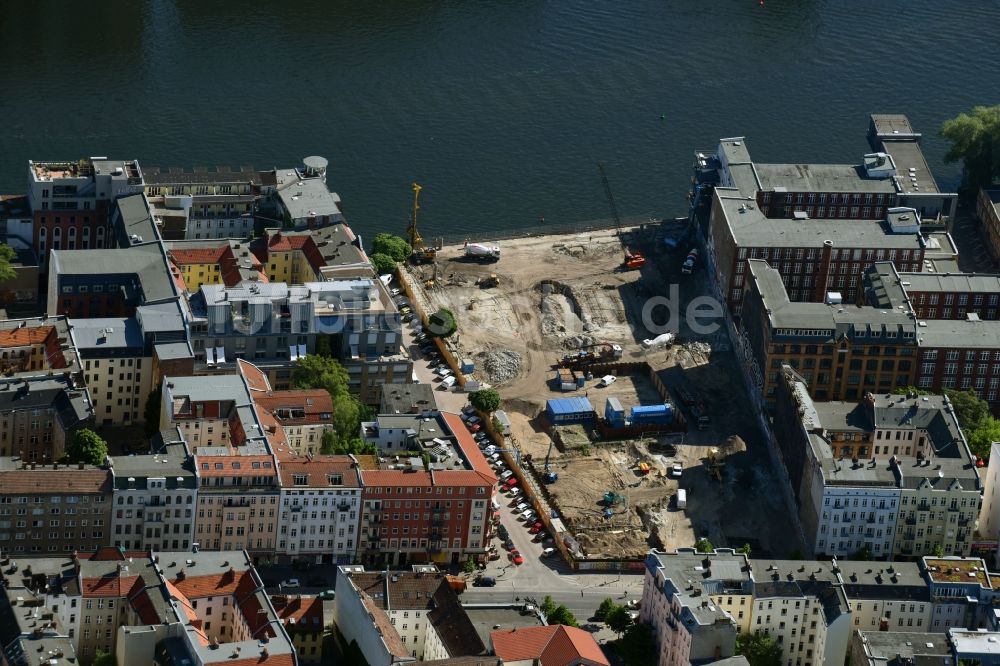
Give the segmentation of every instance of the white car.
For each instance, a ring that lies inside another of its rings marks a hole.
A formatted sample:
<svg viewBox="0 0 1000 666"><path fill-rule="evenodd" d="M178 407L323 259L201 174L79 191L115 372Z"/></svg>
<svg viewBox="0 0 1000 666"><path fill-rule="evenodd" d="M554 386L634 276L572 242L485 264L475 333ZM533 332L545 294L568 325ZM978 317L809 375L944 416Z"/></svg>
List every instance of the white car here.
<svg viewBox="0 0 1000 666"><path fill-rule="evenodd" d="M520 495L521 491L519 487L515 486L510 490L509 494L509 497L514 498L518 497Z"/></svg>
<svg viewBox="0 0 1000 666"><path fill-rule="evenodd" d="M601 378L597 385L599 387L608 387L616 381L617 377L613 375L606 375Z"/></svg>
<svg viewBox="0 0 1000 666"><path fill-rule="evenodd" d="M682 478L683 469L682 465L679 463L674 463L670 468L670 474L675 478Z"/></svg>
<svg viewBox="0 0 1000 666"><path fill-rule="evenodd" d="M530 509L530 507L526 502L522 502L517 505L516 509L519 513L524 511Z"/></svg>
<svg viewBox="0 0 1000 666"><path fill-rule="evenodd" d="M542 557L550 557L556 553L556 548L552 547L544 548L541 554Z"/></svg>
<svg viewBox="0 0 1000 666"><path fill-rule="evenodd" d="M534 510L529 509L522 512L521 515L524 519L526 523L534 520L536 518L536 514Z"/></svg>
<svg viewBox="0 0 1000 666"><path fill-rule="evenodd" d="M506 481L509 477L513 475L513 472L510 470L506 470L508 471L503 472L500 477L501 480Z"/></svg>
<svg viewBox="0 0 1000 666"><path fill-rule="evenodd" d="M282 583L281 586L284 588L299 588L299 580L296 578L290 578Z"/></svg>
<svg viewBox="0 0 1000 666"><path fill-rule="evenodd" d="M491 444L484 449L483 452L486 457L491 456L495 453L497 449L496 446Z"/></svg>
<svg viewBox="0 0 1000 666"><path fill-rule="evenodd" d="M442 367L437 370L436 373L439 376L443 378L450 376L452 374L452 370L447 367Z"/></svg>

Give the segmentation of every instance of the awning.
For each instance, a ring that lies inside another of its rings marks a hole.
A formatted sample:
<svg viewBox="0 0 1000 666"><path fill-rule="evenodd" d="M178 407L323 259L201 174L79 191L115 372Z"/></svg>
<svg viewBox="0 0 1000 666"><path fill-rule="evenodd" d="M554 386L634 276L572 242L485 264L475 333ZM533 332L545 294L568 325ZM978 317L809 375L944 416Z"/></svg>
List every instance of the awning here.
<svg viewBox="0 0 1000 666"><path fill-rule="evenodd" d="M224 347L215 347L216 363L226 363L226 360Z"/></svg>
<svg viewBox="0 0 1000 666"><path fill-rule="evenodd" d="M289 347L290 361L294 361L298 359L297 349L295 345L290 345Z"/></svg>
<svg viewBox="0 0 1000 666"><path fill-rule="evenodd" d="M206 357L206 363L211 366L215 364L215 359L213 351L213 348L209 347L205 349Z"/></svg>
<svg viewBox="0 0 1000 666"><path fill-rule="evenodd" d="M307 355L306 346L305 344L301 344L297 346L297 354L299 358L303 357Z"/></svg>

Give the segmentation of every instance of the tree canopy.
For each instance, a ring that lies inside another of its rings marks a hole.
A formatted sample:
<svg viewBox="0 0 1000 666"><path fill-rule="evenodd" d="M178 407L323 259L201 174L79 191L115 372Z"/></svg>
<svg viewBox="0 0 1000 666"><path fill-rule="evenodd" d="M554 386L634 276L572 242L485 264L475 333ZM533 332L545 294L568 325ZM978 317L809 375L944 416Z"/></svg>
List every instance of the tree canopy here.
<svg viewBox="0 0 1000 666"><path fill-rule="evenodd" d="M387 233L379 233L374 238L372 244L372 254L383 254L389 257L395 262L403 262L411 255L412 249L408 242L402 238L393 234Z"/></svg>
<svg viewBox="0 0 1000 666"><path fill-rule="evenodd" d="M9 280L15 277L16 273L12 263L16 256L16 252L8 245L4 244L0 244L0 282Z"/></svg>
<svg viewBox="0 0 1000 666"><path fill-rule="evenodd" d="M714 551L714 547L712 543L706 538L702 538L695 542L694 547L698 553L710 553Z"/></svg>
<svg viewBox="0 0 1000 666"><path fill-rule="evenodd" d="M475 391L469 394L469 403L482 413L489 414L497 410L500 406L501 398L498 392L492 388L488 388Z"/></svg>
<svg viewBox="0 0 1000 666"><path fill-rule="evenodd" d="M546 596L541 605L540 609L546 617L547 623L551 625L558 624L575 627L579 626L575 617L571 611L563 604L556 604L550 596Z"/></svg>
<svg viewBox="0 0 1000 666"><path fill-rule="evenodd" d="M620 636L625 632L632 623L630 612L625 606L617 605L606 614L604 620L605 624Z"/></svg>
<svg viewBox="0 0 1000 666"><path fill-rule="evenodd" d="M949 399L953 406L960 425L964 431L979 429L990 415L989 404L984 400L980 399L973 390L953 390L945 389L944 393Z"/></svg>
<svg viewBox="0 0 1000 666"><path fill-rule="evenodd" d="M426 330L429 335L445 338L454 334L457 330L457 322L452 311L446 308L442 308L429 316Z"/></svg>
<svg viewBox="0 0 1000 666"><path fill-rule="evenodd" d="M105 464L108 453L108 444L92 430L84 428L76 431L66 451L66 455L70 463L84 463L97 466Z"/></svg>
<svg viewBox="0 0 1000 666"><path fill-rule="evenodd" d="M608 613L618 605L610 598L605 598L599 606L595 614L596 619L602 621L606 618Z"/></svg>
<svg viewBox="0 0 1000 666"><path fill-rule="evenodd" d="M333 429L332 433L324 434L321 451L325 452L338 453L377 453L375 447L364 443L360 435L360 424L363 419L370 417L371 410L360 404L358 400L348 392L348 373L336 359L314 355L308 355L300 358L292 376L293 386L298 389L324 388L330 395L333 405L332 423Z"/></svg>
<svg viewBox="0 0 1000 666"><path fill-rule="evenodd" d="M950 147L944 158L946 162L962 161L966 183L974 188L991 185L994 179L1000 177L1000 105L974 107L971 113L964 113L943 123L940 132L941 136L950 142Z"/></svg>
<svg viewBox="0 0 1000 666"><path fill-rule="evenodd" d="M737 637L736 646L736 653L745 657L751 666L781 666L782 648L772 636L758 632L751 634L741 634Z"/></svg>
<svg viewBox="0 0 1000 666"><path fill-rule="evenodd" d="M981 426L975 430L966 433L966 438L972 453L980 458L987 458L990 454L992 443L1000 441L1000 421L990 415Z"/></svg>
<svg viewBox="0 0 1000 666"><path fill-rule="evenodd" d="M373 253L369 258L372 265L377 274L382 274L393 273L396 269L396 261L390 256L384 253L378 252L380 253Z"/></svg>
<svg viewBox="0 0 1000 666"><path fill-rule="evenodd" d="M97 651L94 659L91 663L92 666L116 666L117 664L115 657L112 653L109 652Z"/></svg>

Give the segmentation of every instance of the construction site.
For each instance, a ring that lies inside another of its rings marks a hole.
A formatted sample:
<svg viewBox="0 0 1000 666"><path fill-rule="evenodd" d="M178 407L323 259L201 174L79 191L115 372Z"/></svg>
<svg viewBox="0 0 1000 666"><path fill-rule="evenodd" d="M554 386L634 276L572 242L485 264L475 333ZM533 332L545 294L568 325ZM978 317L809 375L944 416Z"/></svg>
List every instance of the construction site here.
<svg viewBox="0 0 1000 666"><path fill-rule="evenodd" d="M457 332L446 340L449 352L467 368L465 380L497 388L512 426L510 441L534 467L540 477L549 468L559 475L557 482L545 485L553 506L567 524L586 557L595 559L642 558L650 546L671 548L690 545L703 536L718 546L752 544L759 552L785 556L784 547L794 548L775 474L755 423L723 325L710 335L694 335L683 317L690 299L709 293L708 279L688 241L686 220L650 222L640 225L561 235L542 235L478 243L416 248L421 260L405 267L415 306L426 313L448 308L458 322ZM644 433L640 438L606 442L592 427L559 428L558 438L545 417L549 398L584 397L601 416L610 397L626 408L669 403L687 418L687 432ZM620 371L609 384L587 367L648 365L656 378L638 372ZM558 373L566 355L586 357L571 383ZM650 308L651 299L670 294L672 286L678 302ZM676 317L675 333L664 343L661 328L670 316ZM700 406L685 406L685 394L698 393ZM690 411L702 409L709 415L699 426ZM715 468L710 461L714 449L724 460ZM686 503L678 508L678 490L686 490ZM733 435L748 445L733 448Z"/></svg>

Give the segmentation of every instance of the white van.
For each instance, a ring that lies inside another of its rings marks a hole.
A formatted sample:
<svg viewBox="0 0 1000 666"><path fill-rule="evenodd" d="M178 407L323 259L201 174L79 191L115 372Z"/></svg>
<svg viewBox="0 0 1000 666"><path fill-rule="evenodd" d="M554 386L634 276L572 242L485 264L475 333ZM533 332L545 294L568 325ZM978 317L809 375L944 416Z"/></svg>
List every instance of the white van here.
<svg viewBox="0 0 1000 666"><path fill-rule="evenodd" d="M676 496L676 507L678 510L686 508L687 500L687 495L685 489L678 489Z"/></svg>

